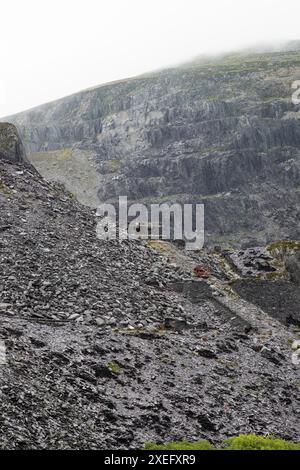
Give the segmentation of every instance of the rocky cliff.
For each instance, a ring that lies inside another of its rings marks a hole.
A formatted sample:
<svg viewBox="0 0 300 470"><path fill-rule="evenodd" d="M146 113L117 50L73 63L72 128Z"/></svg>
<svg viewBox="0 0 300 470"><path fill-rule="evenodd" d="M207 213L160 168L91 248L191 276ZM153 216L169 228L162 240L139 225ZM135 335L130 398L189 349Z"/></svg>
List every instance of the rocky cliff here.
<svg viewBox="0 0 300 470"><path fill-rule="evenodd" d="M127 195L130 199L148 202L167 201L204 202L206 211L206 243L211 244L248 245L263 244L277 238L299 238L299 190L300 106L292 103L292 82L300 78L300 49L298 43L289 50L268 53L234 54L214 59L203 59L175 68L94 88L39 107L11 118L20 130L33 163L47 178L61 181L85 203L94 206L100 201L116 199L120 195Z"/></svg>

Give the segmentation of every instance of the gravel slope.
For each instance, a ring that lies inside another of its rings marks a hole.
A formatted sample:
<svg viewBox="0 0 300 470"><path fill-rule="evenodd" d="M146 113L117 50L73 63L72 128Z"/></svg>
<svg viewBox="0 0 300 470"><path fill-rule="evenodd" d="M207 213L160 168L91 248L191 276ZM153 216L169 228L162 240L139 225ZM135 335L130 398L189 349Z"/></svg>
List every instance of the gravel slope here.
<svg viewBox="0 0 300 470"><path fill-rule="evenodd" d="M168 263L167 259L138 242L102 242L96 239L93 213L80 205L58 185L46 183L33 168L0 161L0 172L0 449L33 449L133 448L140 447L148 440L198 439L202 437L219 442L223 437L246 432L271 433L294 440L300 440L299 366L293 365L291 359L291 330L282 326L280 335L255 330L214 297L208 284L194 279L182 269ZM276 320L270 320L276 330Z"/></svg>

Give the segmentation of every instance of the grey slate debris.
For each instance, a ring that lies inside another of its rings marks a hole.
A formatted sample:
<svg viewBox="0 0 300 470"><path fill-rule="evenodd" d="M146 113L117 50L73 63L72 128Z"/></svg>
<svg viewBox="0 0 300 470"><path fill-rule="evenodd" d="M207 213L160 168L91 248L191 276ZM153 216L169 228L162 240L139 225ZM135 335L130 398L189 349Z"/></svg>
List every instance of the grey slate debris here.
<svg viewBox="0 0 300 470"><path fill-rule="evenodd" d="M33 168L2 160L0 164L0 226L6 228L0 232L0 341L3 359L0 365L0 449L55 449L140 448L148 440L162 441L206 438L216 443L225 437L241 433L269 433L300 441L299 368L291 363L290 327L282 325L275 336L244 331L245 323L228 321L233 315L210 294L211 287L203 281L194 284L188 272L183 273L168 262L167 258L139 242L102 242L95 237L95 219L92 212L78 203L58 184L45 182ZM153 273L153 265L158 283L147 283L148 273ZM180 288L185 281L188 286L187 290Z"/></svg>

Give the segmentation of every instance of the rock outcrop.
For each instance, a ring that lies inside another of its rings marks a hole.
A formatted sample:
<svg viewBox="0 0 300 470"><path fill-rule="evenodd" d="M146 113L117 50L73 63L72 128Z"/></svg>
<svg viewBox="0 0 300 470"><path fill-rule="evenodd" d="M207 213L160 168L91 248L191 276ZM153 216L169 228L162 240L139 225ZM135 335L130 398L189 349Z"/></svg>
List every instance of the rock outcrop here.
<svg viewBox="0 0 300 470"><path fill-rule="evenodd" d="M2 159L17 163L28 163L26 155L25 149L16 128L13 124L9 123L0 123L0 159Z"/></svg>
<svg viewBox="0 0 300 470"><path fill-rule="evenodd" d="M293 50L255 54L235 54L212 60L201 60L176 68L94 88L20 114L11 118L20 130L33 163L45 177L63 182L83 203L96 206L98 201L114 200L120 195L127 195L130 199L148 202L169 201L205 203L206 213L206 243L250 246L263 245L274 239L285 238L299 239L299 213L300 107L292 102L292 82L300 78L300 50L296 43ZM72 156L76 162L76 171L72 170Z"/></svg>
<svg viewBox="0 0 300 470"><path fill-rule="evenodd" d="M286 268L290 274L291 281L298 285L300 285L300 250L299 252L287 258L286 263Z"/></svg>

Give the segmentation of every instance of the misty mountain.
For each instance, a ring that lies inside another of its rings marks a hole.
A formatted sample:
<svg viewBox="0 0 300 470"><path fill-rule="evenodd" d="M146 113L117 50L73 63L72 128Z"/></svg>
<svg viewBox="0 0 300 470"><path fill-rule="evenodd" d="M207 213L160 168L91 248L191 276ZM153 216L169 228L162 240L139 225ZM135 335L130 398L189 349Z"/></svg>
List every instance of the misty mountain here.
<svg viewBox="0 0 300 470"><path fill-rule="evenodd" d="M292 102L292 83L300 77L300 45L296 42L280 51L248 52L225 55L214 58L200 58L185 65L93 88L8 118L19 128L31 161L47 179L60 181L85 204L95 207L102 201L114 201L121 195L127 195L131 200L148 203L157 201L205 203L206 244L251 245L264 244L279 238L299 238L299 189L300 107Z"/></svg>

